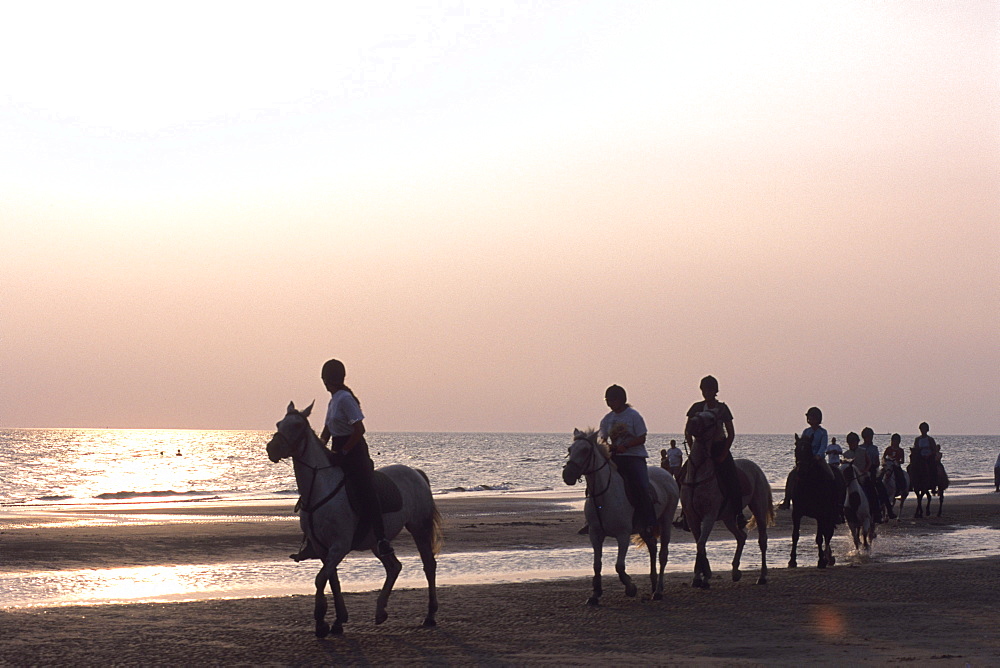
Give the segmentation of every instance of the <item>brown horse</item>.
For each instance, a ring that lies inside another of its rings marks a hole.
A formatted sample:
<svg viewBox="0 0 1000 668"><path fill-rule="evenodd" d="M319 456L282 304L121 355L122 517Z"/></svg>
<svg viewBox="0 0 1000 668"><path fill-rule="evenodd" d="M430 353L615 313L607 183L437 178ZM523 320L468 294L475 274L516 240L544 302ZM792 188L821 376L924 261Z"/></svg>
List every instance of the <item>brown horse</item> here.
<svg viewBox="0 0 1000 668"><path fill-rule="evenodd" d="M829 464L817 462L813 455L810 439L795 434L795 451L796 467L789 477L794 479L791 483L791 503L793 524L792 543L789 564L790 569L797 567L797 544L800 533L800 524L803 517L813 517L817 523L816 543L819 555L817 567L822 569L835 563L830 544L844 501L846 489L842 474L831 467L832 476L827 476L818 468Z"/></svg>
<svg viewBox="0 0 1000 668"><path fill-rule="evenodd" d="M928 467L929 463L912 449L910 463L907 467L907 471L910 477L910 488L916 494L917 507L913 518L920 518L925 515L930 516L931 497L936 494L939 498L939 504L937 516L941 516L945 489L949 487L949 480L942 463L938 461L934 462L937 467L936 485L932 481ZM926 511L923 506L923 498L926 497Z"/></svg>

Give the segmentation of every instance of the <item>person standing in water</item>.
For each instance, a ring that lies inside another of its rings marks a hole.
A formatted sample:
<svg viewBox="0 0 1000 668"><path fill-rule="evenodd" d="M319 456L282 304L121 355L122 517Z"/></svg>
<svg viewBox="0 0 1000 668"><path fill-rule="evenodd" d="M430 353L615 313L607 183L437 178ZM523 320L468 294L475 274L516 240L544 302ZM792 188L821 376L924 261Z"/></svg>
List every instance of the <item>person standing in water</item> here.
<svg viewBox="0 0 1000 668"><path fill-rule="evenodd" d="M686 442L692 447L695 440L708 446L712 458L715 462L718 477L728 504L740 527L744 527L747 522L742 512L743 504L737 470L731 449L735 436L732 413L726 404L717 400L719 389L718 381L710 375L701 380L700 387L704 400L693 404L687 413L688 420L684 436ZM711 413L714 417L712 426L696 436L690 432L691 419L702 413Z"/></svg>

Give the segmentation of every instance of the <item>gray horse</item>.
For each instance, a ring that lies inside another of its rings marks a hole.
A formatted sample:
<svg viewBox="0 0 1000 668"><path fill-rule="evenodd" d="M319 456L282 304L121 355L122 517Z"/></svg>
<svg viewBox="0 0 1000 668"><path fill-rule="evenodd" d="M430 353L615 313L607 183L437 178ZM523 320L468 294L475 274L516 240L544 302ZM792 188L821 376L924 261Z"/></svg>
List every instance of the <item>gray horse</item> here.
<svg viewBox="0 0 1000 668"><path fill-rule="evenodd" d="M330 454L307 422L313 404L300 412L290 402L286 415L277 425L277 431L266 446L268 458L274 463L291 456L301 502L300 525L314 548L322 555L322 566L315 580L316 589L314 615L317 637L326 637L332 630L325 620L327 605L324 591L328 581L334 597L336 616L332 629L333 634L341 634L348 615L337 572L338 563L352 550L369 549L378 556L372 531L357 532L360 516L350 505L343 469L331 462ZM392 465L378 469L398 491L401 501L399 510L383 513L386 534L391 540L405 527L414 538L428 584L429 600L424 626L434 626L438 606L436 590L436 555L442 542L441 519L433 499L427 478L422 471L401 465ZM380 624L387 619L386 605L402 566L392 553L379 557L386 571L386 578L377 599L375 623Z"/></svg>
<svg viewBox="0 0 1000 668"><path fill-rule="evenodd" d="M659 570L657 574L657 536L653 533L639 532L633 529L633 507L627 498L623 479L611 459L606 444L598 442L596 431L574 430L574 440L568 451L568 459L563 469L563 480L568 485L574 485L582 475L587 481L585 508L589 536L594 552L593 592L587 604L598 605L603 592L601 580L603 540L608 536L614 537L619 545L615 571L626 588L626 595L633 598L638 590L625 570L625 559L631 538L637 532L650 553L650 578L654 600L662 599L664 571L668 556L671 526L678 500L678 486L672 475L661 467L648 467L650 485L655 493L654 509L660 542L659 553Z"/></svg>

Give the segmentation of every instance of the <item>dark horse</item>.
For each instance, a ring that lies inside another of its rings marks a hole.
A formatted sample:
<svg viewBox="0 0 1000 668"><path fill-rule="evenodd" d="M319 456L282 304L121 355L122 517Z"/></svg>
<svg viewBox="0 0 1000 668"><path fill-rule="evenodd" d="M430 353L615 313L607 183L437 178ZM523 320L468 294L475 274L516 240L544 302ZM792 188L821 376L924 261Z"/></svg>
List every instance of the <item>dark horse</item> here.
<svg viewBox="0 0 1000 668"><path fill-rule="evenodd" d="M911 448L910 464L906 467L910 478L910 489L916 494L917 507L913 518L920 518L925 515L930 516L930 507L933 493L939 497L939 505L937 516L941 516L945 489L949 486L949 480L944 468L940 461L934 463L937 467L936 485L932 484L929 468L929 463ZM923 499L926 495L926 511L923 506Z"/></svg>
<svg viewBox="0 0 1000 668"><path fill-rule="evenodd" d="M796 555L802 517L807 516L817 520L816 542L819 554L818 569L836 563L830 547L830 542L845 499L846 487L842 473L824 462L818 462L813 455L810 440L795 434L795 452L796 466L792 474L791 506L793 523L792 544L789 564L790 568L797 567ZM827 476L818 467L827 466L833 473L832 477Z"/></svg>

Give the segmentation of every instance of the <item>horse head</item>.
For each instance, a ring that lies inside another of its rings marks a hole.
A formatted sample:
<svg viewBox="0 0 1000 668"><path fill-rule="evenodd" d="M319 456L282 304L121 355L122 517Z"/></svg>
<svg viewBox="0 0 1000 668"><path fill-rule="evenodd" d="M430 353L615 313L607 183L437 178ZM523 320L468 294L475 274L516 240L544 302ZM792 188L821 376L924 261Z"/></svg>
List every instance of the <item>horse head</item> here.
<svg viewBox="0 0 1000 668"><path fill-rule="evenodd" d="M276 424L277 430L268 443L266 449L268 457L272 462L277 463L282 459L299 455L303 452L306 440L312 432L308 419L315 402L311 403L308 407L300 411L295 408L294 403L290 401L285 417Z"/></svg>
<svg viewBox="0 0 1000 668"><path fill-rule="evenodd" d="M608 461L608 455L597 441L597 432L591 428L584 432L575 428L572 445L568 448L567 461L563 469L563 479L566 485L573 485L584 475L592 472L602 464Z"/></svg>
<svg viewBox="0 0 1000 668"><path fill-rule="evenodd" d="M811 440L803 435L795 434L794 439L795 444L794 449L795 459L797 467L807 466L815 461L812 451L812 445Z"/></svg>

